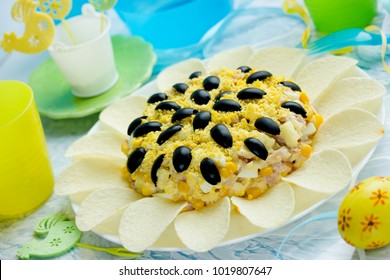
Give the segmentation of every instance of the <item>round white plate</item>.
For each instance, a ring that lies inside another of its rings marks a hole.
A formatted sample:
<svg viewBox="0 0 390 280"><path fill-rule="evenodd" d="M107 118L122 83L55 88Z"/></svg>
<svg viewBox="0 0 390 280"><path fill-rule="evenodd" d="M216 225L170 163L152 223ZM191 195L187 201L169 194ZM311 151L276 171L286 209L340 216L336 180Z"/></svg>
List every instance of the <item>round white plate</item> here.
<svg viewBox="0 0 390 280"><path fill-rule="evenodd" d="M273 232L295 221L308 214L338 194L324 194L300 188L294 188L296 202L295 210L289 219L280 227L269 229L264 229L254 226L244 217L237 213L232 213L230 227L224 241L218 247L224 246L241 242L266 234ZM172 224L163 232L159 240L148 250L161 251L188 251L189 249L184 246L178 237ZM118 232L120 218L123 212L119 212L115 216L111 217L92 230L97 234L103 238L118 244L121 244ZM143 86L131 95L136 95L148 97L154 93L160 91L157 86L156 79ZM350 185L354 186L357 175L370 158L375 149L376 145L362 160L353 166L353 177ZM80 203L89 193L80 193L71 195L70 197L74 211L77 212ZM344 76L357 76L368 77L367 73L356 67L349 72ZM91 133L105 129L99 122L88 132ZM383 104L377 115L383 124L384 121L384 109Z"/></svg>

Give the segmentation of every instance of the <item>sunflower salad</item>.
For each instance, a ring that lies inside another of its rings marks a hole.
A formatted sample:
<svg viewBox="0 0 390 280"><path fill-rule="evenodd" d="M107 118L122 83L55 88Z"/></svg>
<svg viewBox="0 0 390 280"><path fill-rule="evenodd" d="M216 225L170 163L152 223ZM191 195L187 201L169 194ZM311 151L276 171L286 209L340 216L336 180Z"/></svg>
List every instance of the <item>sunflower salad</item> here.
<svg viewBox="0 0 390 280"><path fill-rule="evenodd" d="M246 46L216 55L206 63L196 59L187 60L165 69L152 84L146 86L136 94L125 98L105 109L100 116L99 129L81 138L70 147L66 156L74 159L71 165L57 178L56 194L67 195L77 204L76 224L82 231L103 229L111 234L119 237L119 242L130 251L138 252L155 247L178 247L203 252L246 234L243 225L252 233L279 227L316 202L308 203L309 197L317 197L321 200L347 187L351 182L353 168L372 149L383 134L383 126L376 116L380 109L384 88L381 84L361 74L354 59L330 56L308 61L303 50L284 48L271 48L255 51Z"/></svg>
<svg viewBox="0 0 390 280"><path fill-rule="evenodd" d="M175 201L188 201L187 210L198 209L217 202L225 197L244 197L249 200L257 198L268 189L278 184L284 177L300 167L312 152L312 138L322 122L322 116L316 113L310 103L306 93L301 91L298 85L265 71L257 71L247 66L242 66L237 69L223 68L212 72L206 77L199 71L192 72L186 81L174 84L166 93L155 93L148 98L144 114L130 123L128 130L130 140L123 145L123 151L128 158L125 175L130 182L129 186L144 196L159 196Z"/></svg>

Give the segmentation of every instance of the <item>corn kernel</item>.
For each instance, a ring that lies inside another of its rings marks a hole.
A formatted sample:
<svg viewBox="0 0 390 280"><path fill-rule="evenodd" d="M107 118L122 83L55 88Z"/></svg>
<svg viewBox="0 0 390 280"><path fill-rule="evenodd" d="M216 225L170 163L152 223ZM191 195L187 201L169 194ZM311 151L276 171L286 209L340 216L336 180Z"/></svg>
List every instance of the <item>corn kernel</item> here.
<svg viewBox="0 0 390 280"><path fill-rule="evenodd" d="M127 175L128 173L127 169L124 165L122 168L121 166L121 172L123 175Z"/></svg>
<svg viewBox="0 0 390 280"><path fill-rule="evenodd" d="M190 188L189 187L188 183L183 181L180 181L178 184L178 189L180 193L186 194L188 193Z"/></svg>
<svg viewBox="0 0 390 280"><path fill-rule="evenodd" d="M149 196L155 193L155 189L154 186L147 184L143 184L145 185L142 185L141 191L144 196Z"/></svg>
<svg viewBox="0 0 390 280"><path fill-rule="evenodd" d="M144 181L149 181L147 180L151 177L148 177L151 175L144 173L143 176L142 175Z"/></svg>
<svg viewBox="0 0 390 280"><path fill-rule="evenodd" d="M230 176L230 175L234 173L238 170L238 166L235 163L231 162L227 162L224 168L222 168L220 172L222 176L222 177L226 178Z"/></svg>
<svg viewBox="0 0 390 280"><path fill-rule="evenodd" d="M301 150L301 155L306 158L307 158L311 155L312 149L313 148L309 145L306 144L302 145Z"/></svg>
<svg viewBox="0 0 390 280"><path fill-rule="evenodd" d="M133 149L138 147L140 146L143 139L141 138L143 137L138 137L140 138L134 138L132 142L132 147Z"/></svg>
<svg viewBox="0 0 390 280"><path fill-rule="evenodd" d="M234 172L238 171L238 167L235 163L231 162L227 162L226 164L226 168L229 170L230 170L231 173L236 173Z"/></svg>
<svg viewBox="0 0 390 280"><path fill-rule="evenodd" d="M281 171L281 176L284 177L288 175L289 173L286 171L282 172Z"/></svg>
<svg viewBox="0 0 390 280"><path fill-rule="evenodd" d="M304 162L304 160L297 160L295 164L296 169L297 168L301 168L303 166Z"/></svg>
<svg viewBox="0 0 390 280"><path fill-rule="evenodd" d="M204 206L204 202L200 200L193 200L192 202L192 206L197 210L199 210L203 208Z"/></svg>
<svg viewBox="0 0 390 280"><path fill-rule="evenodd" d="M267 176L273 174L273 170L272 166L267 166L267 167L260 169L260 175L264 177L265 176Z"/></svg>
<svg viewBox="0 0 390 280"><path fill-rule="evenodd" d="M261 189L255 187L251 187L246 190L247 198L249 200L254 199L260 196L262 193Z"/></svg>
<svg viewBox="0 0 390 280"><path fill-rule="evenodd" d="M220 172L221 176L225 178L229 177L231 174L230 170L227 168L222 168Z"/></svg>
<svg viewBox="0 0 390 280"><path fill-rule="evenodd" d="M317 114L315 115L314 116L314 124L317 130L318 130L318 129L323 122L324 120L322 116L323 115Z"/></svg>
<svg viewBox="0 0 390 280"><path fill-rule="evenodd" d="M127 155L128 154L130 149L129 148L128 141L124 141L122 144L121 149L122 152Z"/></svg>
<svg viewBox="0 0 390 280"><path fill-rule="evenodd" d="M307 106L305 106L305 109L307 113L307 119L310 120L314 115L314 113L312 109Z"/></svg>
<svg viewBox="0 0 390 280"><path fill-rule="evenodd" d="M242 189L240 190L234 194L234 196L241 197L245 195L245 189Z"/></svg>
<svg viewBox="0 0 390 280"><path fill-rule="evenodd" d="M224 197L228 195L228 187L226 186L221 186L221 188L220 188L218 193L220 197Z"/></svg>
<svg viewBox="0 0 390 280"><path fill-rule="evenodd" d="M310 102L309 98L305 92L301 92L299 98L299 99L302 103L307 104Z"/></svg>

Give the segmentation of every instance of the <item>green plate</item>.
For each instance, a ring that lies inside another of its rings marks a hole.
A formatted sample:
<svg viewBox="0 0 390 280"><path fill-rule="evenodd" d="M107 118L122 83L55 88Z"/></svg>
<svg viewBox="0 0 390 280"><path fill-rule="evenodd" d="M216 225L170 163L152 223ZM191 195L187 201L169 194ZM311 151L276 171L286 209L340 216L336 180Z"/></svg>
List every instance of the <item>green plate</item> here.
<svg viewBox="0 0 390 280"><path fill-rule="evenodd" d="M42 63L30 76L29 83L33 90L38 109L41 114L52 119L77 118L86 116L100 111L114 101L123 96L129 94L139 87L150 78L156 60L156 56L151 45L138 37L121 36L113 36L112 40L116 66L119 73L119 80L116 85L106 92L98 96L89 98L80 98L73 96L70 86L55 63L51 58Z"/></svg>

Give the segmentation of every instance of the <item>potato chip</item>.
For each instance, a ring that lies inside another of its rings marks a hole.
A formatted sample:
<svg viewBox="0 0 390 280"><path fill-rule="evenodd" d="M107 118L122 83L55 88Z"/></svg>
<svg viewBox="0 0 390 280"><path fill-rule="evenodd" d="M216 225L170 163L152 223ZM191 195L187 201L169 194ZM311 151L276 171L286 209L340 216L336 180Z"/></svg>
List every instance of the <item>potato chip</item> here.
<svg viewBox="0 0 390 280"><path fill-rule="evenodd" d="M349 147L339 148L338 150L342 152L345 156L346 155L351 165L356 169L360 168L361 164L358 163L363 159L363 158L372 155L369 153L373 152L373 148L375 147L376 142L372 142L368 143L362 144L357 147Z"/></svg>
<svg viewBox="0 0 390 280"><path fill-rule="evenodd" d="M69 195L69 197L74 207L75 206L76 206L78 210L78 207L91 193L95 191L96 190L87 190L89 191L73 193Z"/></svg>
<svg viewBox="0 0 390 280"><path fill-rule="evenodd" d="M171 88L174 84L178 83L183 82L188 79L190 74L196 71L201 71L202 75L206 75L207 71L204 64L201 60L197 59L190 59L183 61L173 65L163 70L157 77L157 84L160 90L165 91Z"/></svg>
<svg viewBox="0 0 390 280"><path fill-rule="evenodd" d="M128 206L127 207L125 206L116 211L115 213L108 218L103 221L92 230L95 232L100 233L105 235L106 236L111 236L107 238L107 239L113 242L120 244L119 235L119 227L120 221L124 213Z"/></svg>
<svg viewBox="0 0 390 280"><path fill-rule="evenodd" d="M228 197L225 197L224 199L215 204L210 205L200 210L189 211L181 213L175 220L175 228L178 235L182 242L189 248L197 252L202 252L207 251L218 245L223 239L229 229L230 217L230 201Z"/></svg>
<svg viewBox="0 0 390 280"><path fill-rule="evenodd" d="M122 165L112 160L103 158L90 157L76 160L63 171L57 178L55 185L55 192L59 195L67 195L79 192L83 192L96 189L110 187L121 187L128 188L128 183L122 176L121 171Z"/></svg>
<svg viewBox="0 0 390 280"><path fill-rule="evenodd" d="M237 207L239 212L249 220L253 224L259 227L270 228L281 226L290 216L294 208L295 201L294 200L294 193L291 187L288 183L282 182L270 189L261 196L253 200L249 200L239 197L232 197L231 200L233 204Z"/></svg>
<svg viewBox="0 0 390 280"><path fill-rule="evenodd" d="M339 78L346 72L352 68L357 62L356 60L350 58L344 57L328 56L313 61L305 65L302 70L298 72L296 80L301 89L306 92L312 101L320 97L323 92L335 81Z"/></svg>
<svg viewBox="0 0 390 280"><path fill-rule="evenodd" d="M300 213L307 211L307 209L329 197L329 193L322 193L299 187L295 185L291 187L293 187L295 202L295 206L294 211L291 216L295 216Z"/></svg>
<svg viewBox="0 0 390 280"><path fill-rule="evenodd" d="M314 191L325 193L334 193L341 190L346 187L350 182L352 174L351 167L348 160L344 154L336 150L324 150L315 154L314 154L297 170L282 179L283 181Z"/></svg>
<svg viewBox="0 0 390 280"><path fill-rule="evenodd" d="M157 250L161 248L186 248L186 247L181 241L177 235L174 225L174 223L171 223L162 233L153 245L148 249L153 250L154 248L158 248Z"/></svg>
<svg viewBox="0 0 390 280"><path fill-rule="evenodd" d="M87 231L92 229L98 225L106 219L113 215L122 208L128 206L130 203L142 198L142 196L131 189L127 188L114 188L110 187L110 188L99 189L90 194L81 204L77 212L76 219L76 224L79 229L83 231Z"/></svg>
<svg viewBox="0 0 390 280"><path fill-rule="evenodd" d="M103 126L107 127L113 130L118 133L122 136L127 137L127 131L128 127L132 120L142 115L146 107L147 98L142 96L129 96L119 100L102 111L100 115L99 119Z"/></svg>
<svg viewBox="0 0 390 280"><path fill-rule="evenodd" d="M176 217L187 204L187 202L182 202L176 203L163 198L155 197L144 198L133 203L131 203L124 213L120 222L119 231L121 241L123 246L127 249L133 252L140 252L151 246L168 226Z"/></svg>
<svg viewBox="0 0 390 280"><path fill-rule="evenodd" d="M101 156L108 157L122 161L122 162L126 160L126 156L121 150L121 145L124 141L123 137L118 136L118 135L108 131L99 131L92 134L89 134L81 138L74 142L66 152L65 157L78 158L94 156Z"/></svg>
<svg viewBox="0 0 390 280"><path fill-rule="evenodd" d="M296 49L283 47L275 47L271 48L267 48L261 49L255 53L249 63L250 66L259 70L265 70L270 72L273 74L286 77L287 78L291 78L296 70L302 62L305 55L304 51L300 49Z"/></svg>
<svg viewBox="0 0 390 280"><path fill-rule="evenodd" d="M241 66L251 66L248 63L254 52L250 46L242 46L242 47L231 49L220 53L210 58L207 64L208 71L213 71L222 68L228 68L235 69Z"/></svg>
<svg viewBox="0 0 390 280"><path fill-rule="evenodd" d="M332 116L321 125L314 139L314 151L319 151L327 149L336 149L342 151L348 158L353 165L359 158L361 159L369 149L373 147L378 140L382 137L384 132L382 124L376 116L364 110L354 108L350 108Z"/></svg>
<svg viewBox="0 0 390 280"><path fill-rule="evenodd" d="M355 65L343 73L339 78L340 79L342 79L354 77L363 77L367 78L367 73L365 72L360 68L356 65Z"/></svg>
<svg viewBox="0 0 390 280"><path fill-rule="evenodd" d="M352 77L339 80L327 90L326 90L322 96L315 101L316 108L321 115L326 118L343 110L351 107L363 109L375 114L379 111L382 100L382 96L385 94L386 90L384 86L378 82L369 78L356 77Z"/></svg>
<svg viewBox="0 0 390 280"><path fill-rule="evenodd" d="M230 225L227 233L222 244L224 245L227 244L236 243L231 241L244 236L246 236L247 237L251 235L257 234L262 231L266 230L266 229L256 226L250 222L247 218L240 214L236 207L233 206L232 209L230 219Z"/></svg>

